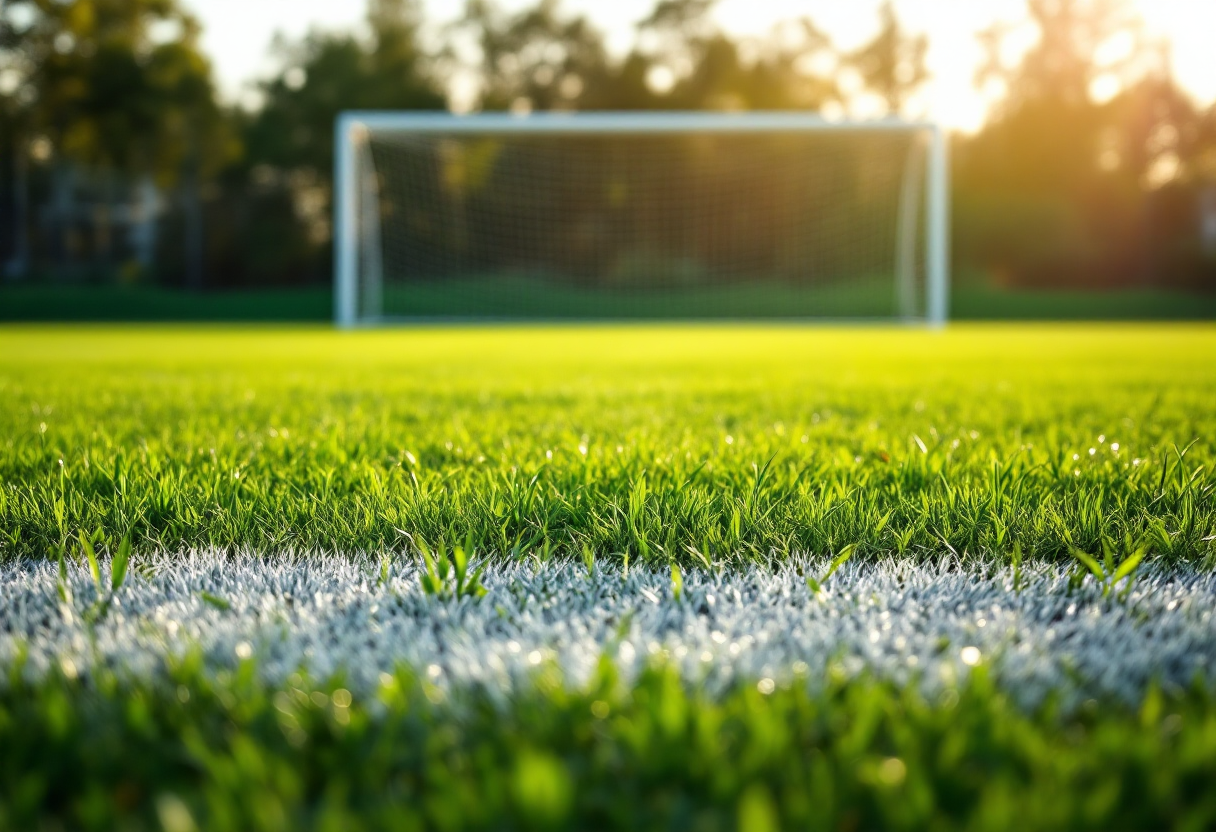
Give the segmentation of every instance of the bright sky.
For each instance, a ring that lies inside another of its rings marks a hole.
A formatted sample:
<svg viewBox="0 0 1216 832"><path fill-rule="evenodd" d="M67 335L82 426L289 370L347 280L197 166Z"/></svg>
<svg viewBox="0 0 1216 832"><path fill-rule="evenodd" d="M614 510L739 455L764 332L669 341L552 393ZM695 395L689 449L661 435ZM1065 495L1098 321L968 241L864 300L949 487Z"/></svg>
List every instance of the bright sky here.
<svg viewBox="0 0 1216 832"><path fill-rule="evenodd" d="M204 45L213 58L226 95L237 99L248 81L271 72L276 64L268 48L276 31L295 39L313 28L353 28L362 20L364 4L355 0L185 0L205 24ZM1017 21L1024 18L1024 0L896 0L897 12L909 29L930 34L929 66L933 74L923 104L929 116L956 128L975 129L983 118L986 105L971 83L982 53L974 34L998 20ZM1216 102L1216 60L1211 33L1216 32L1216 0L1134 0L1152 33L1167 36L1172 42L1176 76L1200 103ZM717 15L724 28L737 33L763 33L776 21L808 15L844 49L865 41L877 29L876 0L721 0ZM587 12L609 35L614 46L623 49L631 42L632 25L651 10L654 0L565 0L567 9ZM463 7L463 0L424 0L428 21L452 20ZM523 6L527 0L506 0L507 7Z"/></svg>

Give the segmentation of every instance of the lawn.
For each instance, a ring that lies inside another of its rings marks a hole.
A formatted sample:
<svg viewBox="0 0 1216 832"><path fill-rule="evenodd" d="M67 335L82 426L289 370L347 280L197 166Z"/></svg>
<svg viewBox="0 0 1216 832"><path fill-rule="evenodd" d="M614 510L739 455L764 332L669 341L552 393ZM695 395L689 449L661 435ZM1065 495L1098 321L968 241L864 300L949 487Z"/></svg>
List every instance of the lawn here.
<svg viewBox="0 0 1216 832"><path fill-rule="evenodd" d="M313 328L0 327L0 774L0 827L285 829L422 828L1207 828L1216 822L1216 622L1216 328L1200 325L958 325L947 329L666 326L439 327L345 333ZM460 589L442 563L470 558Z"/></svg>
<svg viewBox="0 0 1216 832"><path fill-rule="evenodd" d="M299 329L9 328L0 331L0 557L46 557L78 530L133 534L137 551L202 547L376 552L404 544L403 530L430 542L467 540L496 557L526 550L658 562L735 561L794 551L828 553L853 543L866 555L1006 560L1015 541L1029 557L1067 558L1070 545L1097 551L1101 539L1146 538L1166 557L1195 563L1211 552L1216 412L1216 328L1196 327L962 326L944 333L891 329L649 327L424 329L346 334Z"/></svg>

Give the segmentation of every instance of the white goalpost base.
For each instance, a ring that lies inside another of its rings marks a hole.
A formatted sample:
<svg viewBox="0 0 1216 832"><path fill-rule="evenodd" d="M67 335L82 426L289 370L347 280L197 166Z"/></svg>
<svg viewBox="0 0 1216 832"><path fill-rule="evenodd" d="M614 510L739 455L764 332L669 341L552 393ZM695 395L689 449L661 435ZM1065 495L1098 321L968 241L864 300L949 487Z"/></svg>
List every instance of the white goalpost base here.
<svg viewBox="0 0 1216 832"><path fill-rule="evenodd" d="M335 323L343 328L409 319L706 318L884 319L942 326L947 321L950 292L948 142L941 127L896 119L838 122L803 113L609 113L479 114L348 112L336 124L334 195Z"/></svg>

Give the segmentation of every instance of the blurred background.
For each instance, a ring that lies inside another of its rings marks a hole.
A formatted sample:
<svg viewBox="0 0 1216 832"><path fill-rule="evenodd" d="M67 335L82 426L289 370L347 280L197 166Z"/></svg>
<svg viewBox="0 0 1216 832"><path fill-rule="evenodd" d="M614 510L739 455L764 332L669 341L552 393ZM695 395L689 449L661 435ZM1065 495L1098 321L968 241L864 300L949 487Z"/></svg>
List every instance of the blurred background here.
<svg viewBox="0 0 1216 832"><path fill-rule="evenodd" d="M365 5L324 0L0 0L0 320L328 320L331 316L331 189L334 116L342 110L810 110L836 118L898 115L936 120L952 131L955 318L1213 318L1216 307L1216 3L1193 0L801 0L620 0L611 4L589 0L369 0Z"/></svg>

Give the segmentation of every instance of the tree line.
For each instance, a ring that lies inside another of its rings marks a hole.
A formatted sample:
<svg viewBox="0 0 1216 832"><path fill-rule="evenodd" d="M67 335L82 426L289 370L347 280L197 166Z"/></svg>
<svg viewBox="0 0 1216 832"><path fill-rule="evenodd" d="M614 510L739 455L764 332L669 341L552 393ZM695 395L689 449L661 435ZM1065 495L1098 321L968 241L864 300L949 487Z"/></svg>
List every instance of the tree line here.
<svg viewBox="0 0 1216 832"><path fill-rule="evenodd" d="M175 0L6 0L0 17L0 279L131 282L200 289L323 283L330 275L330 205L334 118L345 109L440 110L799 110L916 115L917 97L929 79L926 38L907 31L890 2L881 7L877 35L857 49L842 50L810 19L786 21L761 38L732 36L713 21L714 0L658 0L624 54L614 53L592 21L552 0L509 12L492 0L468 0L460 19L427 36L417 0L370 0L361 33L315 31L299 41L277 41L278 72L258 84L257 107L226 105L218 94L197 21ZM1125 0L1028 0L1028 15L1040 36L1030 49L1008 61L1014 28L997 25L981 35L988 59L974 81L996 100L981 131L954 139L955 254L960 278L1018 286L1161 286L1216 291L1216 107L1199 108L1173 79L1167 46L1151 40Z"/></svg>

